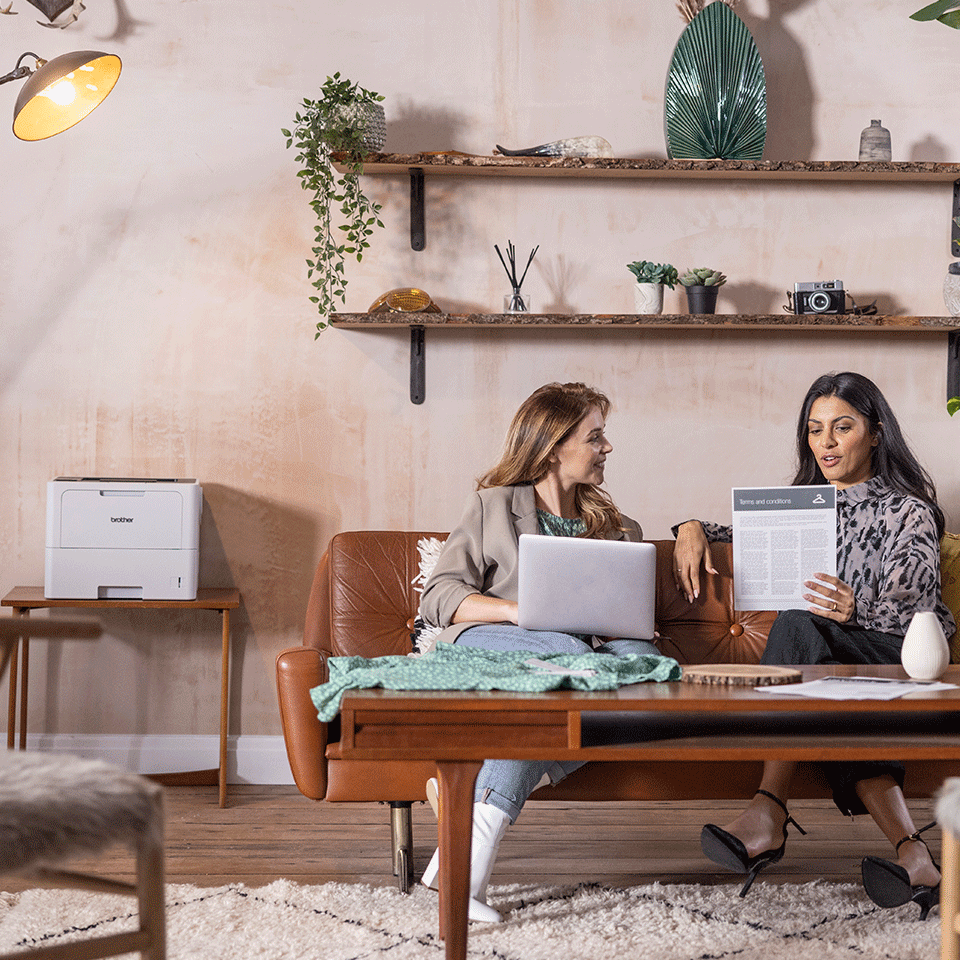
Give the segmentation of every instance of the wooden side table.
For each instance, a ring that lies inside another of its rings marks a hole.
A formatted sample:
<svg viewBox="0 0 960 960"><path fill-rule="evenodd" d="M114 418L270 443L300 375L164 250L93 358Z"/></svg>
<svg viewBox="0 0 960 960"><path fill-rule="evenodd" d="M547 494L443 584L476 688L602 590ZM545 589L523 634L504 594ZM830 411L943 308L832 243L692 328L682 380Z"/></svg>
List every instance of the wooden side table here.
<svg viewBox="0 0 960 960"><path fill-rule="evenodd" d="M231 648L230 636L230 610L240 607L241 598L239 590L230 588L212 588L198 589L196 600L70 599L55 599L43 597L43 587L20 586L13 588L0 602L0 606L11 607L17 617L26 617L34 609L54 608L89 609L206 609L219 611L222 618L222 642L220 740L218 779L220 808L226 805L226 763L229 703L229 675ZM25 632L19 636L19 659L16 640L10 657L10 672L7 747L14 748L17 714L17 678L19 665L20 710L19 748L25 750L28 694L29 638Z"/></svg>

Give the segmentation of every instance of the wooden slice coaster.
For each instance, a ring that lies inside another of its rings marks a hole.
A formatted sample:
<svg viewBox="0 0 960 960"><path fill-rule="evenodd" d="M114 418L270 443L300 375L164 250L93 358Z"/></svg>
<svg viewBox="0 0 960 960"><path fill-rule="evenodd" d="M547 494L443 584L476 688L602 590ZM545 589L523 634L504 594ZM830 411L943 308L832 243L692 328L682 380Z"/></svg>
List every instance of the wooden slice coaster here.
<svg viewBox="0 0 960 960"><path fill-rule="evenodd" d="M682 682L715 685L750 686L761 686L800 682L802 678L802 672L792 667L750 664L707 664L703 665L682 666Z"/></svg>

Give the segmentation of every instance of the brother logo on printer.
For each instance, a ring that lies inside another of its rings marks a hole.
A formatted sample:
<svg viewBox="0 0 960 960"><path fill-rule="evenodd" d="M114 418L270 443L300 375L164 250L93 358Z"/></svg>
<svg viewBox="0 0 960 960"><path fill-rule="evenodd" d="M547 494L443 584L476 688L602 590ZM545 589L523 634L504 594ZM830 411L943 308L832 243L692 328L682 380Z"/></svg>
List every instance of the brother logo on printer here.
<svg viewBox="0 0 960 960"><path fill-rule="evenodd" d="M112 523L132 523L134 518L130 517L111 517L110 519Z"/></svg>

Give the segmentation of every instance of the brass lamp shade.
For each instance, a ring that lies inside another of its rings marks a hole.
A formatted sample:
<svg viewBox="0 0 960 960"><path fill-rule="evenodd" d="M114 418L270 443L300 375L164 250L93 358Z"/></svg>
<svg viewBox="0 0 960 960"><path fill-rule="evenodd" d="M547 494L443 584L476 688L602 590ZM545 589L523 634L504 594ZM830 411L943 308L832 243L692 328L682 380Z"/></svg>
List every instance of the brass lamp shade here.
<svg viewBox="0 0 960 960"><path fill-rule="evenodd" d="M20 140L33 141L47 138L70 128L89 114L110 92L118 79L121 69L121 60L116 55L93 51L75 51L55 58L39 67L29 78L22 88L16 102L14 113L13 132Z"/></svg>

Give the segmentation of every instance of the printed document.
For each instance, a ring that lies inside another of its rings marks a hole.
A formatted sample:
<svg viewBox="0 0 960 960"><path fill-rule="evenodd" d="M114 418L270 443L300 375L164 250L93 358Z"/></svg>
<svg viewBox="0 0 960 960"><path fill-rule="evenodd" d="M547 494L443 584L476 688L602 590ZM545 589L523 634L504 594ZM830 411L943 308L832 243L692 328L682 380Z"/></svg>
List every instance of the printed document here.
<svg viewBox="0 0 960 960"><path fill-rule="evenodd" d="M836 700L861 700L868 699L891 700L908 694L937 692L957 688L956 684L932 681L899 680L886 678L851 676L833 676L802 683L764 686L754 688L765 693L786 694Z"/></svg>
<svg viewBox="0 0 960 960"><path fill-rule="evenodd" d="M837 527L836 512L836 489L831 485L754 488L733 488L733 551L735 607L740 610L768 610L807 609L811 604L801 595L808 591L803 585L804 581L815 579L814 574L819 572L836 576Z"/></svg>

